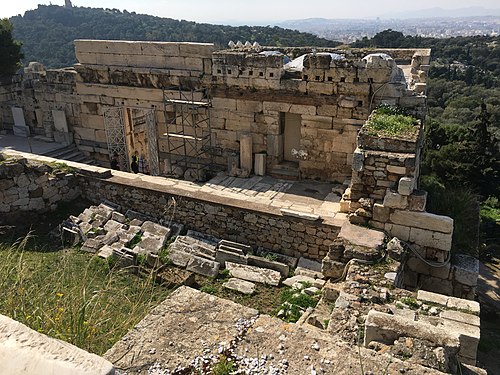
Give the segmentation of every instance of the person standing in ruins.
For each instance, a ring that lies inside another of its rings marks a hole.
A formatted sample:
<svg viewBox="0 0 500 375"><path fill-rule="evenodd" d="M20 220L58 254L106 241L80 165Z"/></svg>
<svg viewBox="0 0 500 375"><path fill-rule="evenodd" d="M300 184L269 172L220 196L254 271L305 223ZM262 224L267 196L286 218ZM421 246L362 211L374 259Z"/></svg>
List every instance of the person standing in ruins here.
<svg viewBox="0 0 500 375"><path fill-rule="evenodd" d="M139 156L138 151L135 151L131 158L131 168L133 172L137 174L139 171Z"/></svg>
<svg viewBox="0 0 500 375"><path fill-rule="evenodd" d="M118 154L116 153L114 153L111 162L111 168L115 170L120 170Z"/></svg>

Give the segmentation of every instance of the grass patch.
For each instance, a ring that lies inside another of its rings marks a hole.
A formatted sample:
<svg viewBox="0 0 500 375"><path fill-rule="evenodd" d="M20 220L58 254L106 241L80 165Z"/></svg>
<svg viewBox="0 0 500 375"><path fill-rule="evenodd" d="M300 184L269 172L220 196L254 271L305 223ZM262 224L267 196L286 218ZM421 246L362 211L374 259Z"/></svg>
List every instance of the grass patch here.
<svg viewBox="0 0 500 375"><path fill-rule="evenodd" d="M141 278L133 275L126 270L110 269L106 261L86 253L79 252L75 249L66 249L56 252L40 252L26 246L26 240L16 246L0 245L0 255L2 259L0 266L0 312L24 324L37 331L68 342L91 352L102 354L107 350L155 306L166 298L171 290L155 284L152 276Z"/></svg>
<svg viewBox="0 0 500 375"><path fill-rule="evenodd" d="M413 138L418 132L419 128L417 119L407 114L401 109L397 107L383 106L377 109L370 117L367 124L368 134L373 136L382 137Z"/></svg>
<svg viewBox="0 0 500 375"><path fill-rule="evenodd" d="M415 310L419 308L420 307L418 302L415 298L411 297L404 297L400 299L400 302Z"/></svg>
<svg viewBox="0 0 500 375"><path fill-rule="evenodd" d="M285 288L281 293L280 298L281 304L276 312L279 317L284 320L288 322L297 322L302 315L303 311L309 307L315 307L318 301L318 300L308 295L296 290L289 288Z"/></svg>
<svg viewBox="0 0 500 375"><path fill-rule="evenodd" d="M61 172L68 173L73 173L77 170L74 168L69 166L65 163L61 162L49 162L46 164L53 168L53 173Z"/></svg>

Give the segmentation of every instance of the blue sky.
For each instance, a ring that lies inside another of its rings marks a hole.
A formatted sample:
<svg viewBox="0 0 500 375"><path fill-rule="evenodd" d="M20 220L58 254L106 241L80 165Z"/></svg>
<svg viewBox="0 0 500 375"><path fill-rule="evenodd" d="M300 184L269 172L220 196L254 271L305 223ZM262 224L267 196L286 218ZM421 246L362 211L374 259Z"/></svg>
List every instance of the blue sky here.
<svg viewBox="0 0 500 375"><path fill-rule="evenodd" d="M411 2L404 0L357 0L353 1L337 0L193 0L72 0L74 6L125 9L139 13L150 14L165 17L212 23L239 23L243 22L261 24L293 19L320 17L325 18L373 18L389 13L439 7L451 9L474 6L482 6L486 8L499 8L498 0L440 0ZM3 0L0 9L0 17L8 17L23 13L27 10L36 8L38 4L45 4L64 5L64 0Z"/></svg>

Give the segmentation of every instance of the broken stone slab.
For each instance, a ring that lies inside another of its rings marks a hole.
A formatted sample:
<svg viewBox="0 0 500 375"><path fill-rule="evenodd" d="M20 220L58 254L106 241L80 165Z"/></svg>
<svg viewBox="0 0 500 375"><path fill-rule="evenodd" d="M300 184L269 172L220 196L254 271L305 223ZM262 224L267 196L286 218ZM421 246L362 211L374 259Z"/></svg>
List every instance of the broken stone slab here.
<svg viewBox="0 0 500 375"><path fill-rule="evenodd" d="M322 265L321 262L320 262L303 257L301 257L298 262L297 267L304 268L313 271L321 273L321 269Z"/></svg>
<svg viewBox="0 0 500 375"><path fill-rule="evenodd" d="M324 275L320 272L314 271L306 268L298 267L297 267L294 272L295 275L299 275L306 276L312 278L324 278Z"/></svg>
<svg viewBox="0 0 500 375"><path fill-rule="evenodd" d="M480 327L464 323L446 319L441 319L440 323L436 326L442 328L459 339L460 345L460 350L458 354L458 359L462 362L472 365L476 364L477 353L480 336Z"/></svg>
<svg viewBox="0 0 500 375"><path fill-rule="evenodd" d="M230 272L233 277L255 282L276 286L278 286L281 279L281 276L279 272L273 270L260 268L252 266L244 265L228 262L226 262L226 267Z"/></svg>
<svg viewBox="0 0 500 375"><path fill-rule="evenodd" d="M328 255L322 260L322 267L321 271L324 277L329 278L335 279L339 279L343 274L346 264L343 263L335 260L330 259Z"/></svg>
<svg viewBox="0 0 500 375"><path fill-rule="evenodd" d="M214 236L204 233L196 231L190 230L188 230L186 235L187 237L191 237L199 240L215 247L219 243L220 239Z"/></svg>
<svg viewBox="0 0 500 375"><path fill-rule="evenodd" d="M147 232L143 234L140 242L134 247L138 253L145 255L149 253L158 254L164 245L165 241L165 238Z"/></svg>
<svg viewBox="0 0 500 375"><path fill-rule="evenodd" d="M168 257L172 262L175 265L179 267L186 268L188 263L192 256L193 255L179 250L173 249L169 249L169 252Z"/></svg>
<svg viewBox="0 0 500 375"><path fill-rule="evenodd" d="M149 233L155 235L159 237L164 237L166 240L170 234L170 229L159 224L155 223L151 221L146 221L141 225L141 230L145 233Z"/></svg>
<svg viewBox="0 0 500 375"><path fill-rule="evenodd" d="M227 250L231 249L235 249L236 252L243 252L244 254L253 252L253 248L251 246L239 243L226 240L222 240L218 243L218 247L225 246L226 251Z"/></svg>
<svg viewBox="0 0 500 375"><path fill-rule="evenodd" d="M191 237L183 236L178 236L174 242L169 247L176 249L211 260L215 260L216 256L216 252L213 246L209 245Z"/></svg>
<svg viewBox="0 0 500 375"><path fill-rule="evenodd" d="M251 255L247 255L248 265L264 268L271 269L280 272L283 278L288 276L290 270L288 265L279 262L266 259L267 258Z"/></svg>
<svg viewBox="0 0 500 375"><path fill-rule="evenodd" d="M128 255L126 251L115 249L113 249L113 253L112 255L115 261L115 266L118 268L126 268L130 267L135 266L135 258L133 255L129 254Z"/></svg>
<svg viewBox="0 0 500 375"><path fill-rule="evenodd" d="M241 256L245 256L245 252L238 248L228 246L224 245L220 245L216 248L218 249L225 250L223 251L229 252L240 255Z"/></svg>
<svg viewBox="0 0 500 375"><path fill-rule="evenodd" d="M370 310L365 321L365 331L364 344L366 348L372 341L384 343L390 345L401 337L412 337L428 341L439 347L443 347L444 362L449 366L444 370L455 373L457 366L457 362L456 357L460 348L460 343L457 337L451 334L446 330L441 328L435 327L430 324L411 320L401 316L392 315L380 312L374 310Z"/></svg>
<svg viewBox="0 0 500 375"><path fill-rule="evenodd" d="M343 261L347 261L351 259L360 259L366 261L376 261L382 257L382 250L378 247L366 247L349 244L345 244L345 249L343 255Z"/></svg>
<svg viewBox="0 0 500 375"><path fill-rule="evenodd" d="M289 209L283 208L279 210L283 216L287 216L294 217L305 220L310 221L318 221L320 218L320 216L316 214L308 213Z"/></svg>
<svg viewBox="0 0 500 375"><path fill-rule="evenodd" d="M122 224L126 222L126 216L123 214L117 211L114 211L112 214L111 219L117 222L122 223Z"/></svg>
<svg viewBox="0 0 500 375"><path fill-rule="evenodd" d="M436 304L447 307L449 309L457 310L479 316L480 310L480 306L478 302L469 300L462 299L454 297L450 297L445 295L434 293L423 290L419 290L417 293L417 300L431 303Z"/></svg>
<svg viewBox="0 0 500 375"><path fill-rule="evenodd" d="M311 296L317 295L320 291L320 289L316 287L312 286L311 287L305 288L301 291L305 294Z"/></svg>
<svg viewBox="0 0 500 375"><path fill-rule="evenodd" d="M75 246L81 241L81 237L79 231L76 231L72 229L65 227L63 227L61 232L62 240L65 244L69 244L71 246Z"/></svg>
<svg viewBox="0 0 500 375"><path fill-rule="evenodd" d="M258 311L231 301L214 296L185 286L181 286L170 294L168 298L156 307L139 323L109 350L103 356L129 375L144 374L151 365L156 362L160 368L171 373L177 368L190 368L195 359L207 356L209 358L218 356L218 350L221 342L229 343L241 336L241 323L246 323L258 315Z"/></svg>
<svg viewBox="0 0 500 375"><path fill-rule="evenodd" d="M227 251L222 248L218 248L216 251L216 256L215 260L221 264L221 267L225 267L225 263L228 262L236 263L241 264L248 264L248 261L247 256L232 252L233 251Z"/></svg>
<svg viewBox="0 0 500 375"><path fill-rule="evenodd" d="M338 238L343 240L347 243L354 245L370 248L378 249L383 247L385 237L385 233L371 229L350 224L349 222L346 222L341 228Z"/></svg>
<svg viewBox="0 0 500 375"><path fill-rule="evenodd" d="M0 317L0 352L1 374L47 374L70 375L112 375L116 373L112 364L103 358L63 341L51 338L1 314Z"/></svg>
<svg viewBox="0 0 500 375"><path fill-rule="evenodd" d="M104 228L107 232L115 232L122 228L123 224L119 222L112 219L110 219L105 223Z"/></svg>
<svg viewBox="0 0 500 375"><path fill-rule="evenodd" d="M295 276L288 278L283 281L283 284L290 287L293 285L298 282L303 283L308 283L318 288L322 288L325 285L326 281L321 279L313 278L307 276L301 275L295 275Z"/></svg>
<svg viewBox="0 0 500 375"><path fill-rule="evenodd" d="M114 208L107 205L103 203L102 203L98 205L100 206L95 207L92 211L97 215L99 215L105 217L107 221L108 220L110 219L112 214L115 210Z"/></svg>
<svg viewBox="0 0 500 375"><path fill-rule="evenodd" d="M152 217L133 210L129 210L131 209L127 210L125 214L126 218L130 219L131 220L135 219L139 220L143 222L148 221L153 221L154 219Z"/></svg>
<svg viewBox="0 0 500 375"><path fill-rule="evenodd" d="M457 322L471 325L479 327L480 325L480 319L478 316L458 311L449 310L445 310L440 313L441 318Z"/></svg>
<svg viewBox="0 0 500 375"><path fill-rule="evenodd" d="M214 278L219 274L220 263L206 259L196 256L191 256L191 257L186 267L187 270L205 276Z"/></svg>
<svg viewBox="0 0 500 375"><path fill-rule="evenodd" d="M361 300L358 296L341 291L340 291L339 295L335 302L335 308L344 309L348 308L353 302L357 302Z"/></svg>
<svg viewBox="0 0 500 375"><path fill-rule="evenodd" d="M223 288L224 287L231 290L237 291L241 293L250 295L254 293L256 288L255 284L251 282L236 278L230 278L228 281L223 284Z"/></svg>
<svg viewBox="0 0 500 375"><path fill-rule="evenodd" d="M112 256L113 254L114 248L108 245L105 245L99 250L98 255L101 258L106 259Z"/></svg>
<svg viewBox="0 0 500 375"><path fill-rule="evenodd" d="M262 248L258 248L257 255L264 257L267 255L269 255L273 257L279 262L287 265L291 268L295 268L297 266L298 258L278 253L274 252Z"/></svg>
<svg viewBox="0 0 500 375"><path fill-rule="evenodd" d="M91 253L95 253L103 246L103 242L97 239L93 238L88 238L84 243L81 248L81 250L87 252Z"/></svg>

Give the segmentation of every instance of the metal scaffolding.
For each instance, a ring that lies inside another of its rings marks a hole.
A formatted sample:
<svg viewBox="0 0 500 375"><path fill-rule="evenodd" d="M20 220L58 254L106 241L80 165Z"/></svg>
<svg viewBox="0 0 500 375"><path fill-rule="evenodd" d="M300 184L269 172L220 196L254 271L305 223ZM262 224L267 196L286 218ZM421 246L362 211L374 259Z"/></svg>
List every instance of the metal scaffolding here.
<svg viewBox="0 0 500 375"><path fill-rule="evenodd" d="M205 180L212 163L212 156L210 152L211 140L210 109L211 102L207 89L186 91L177 86L173 88L165 88L163 91L164 107L166 123L166 131L163 135L166 140L166 158L168 165L169 174L178 177L183 176L186 180L201 181Z"/></svg>
<svg viewBox="0 0 500 375"><path fill-rule="evenodd" d="M109 154L110 159L115 153L119 156L122 168L127 171L130 171L129 152L125 137L125 132L123 118L123 109L120 107L111 107L104 110L104 122L106 135Z"/></svg>

